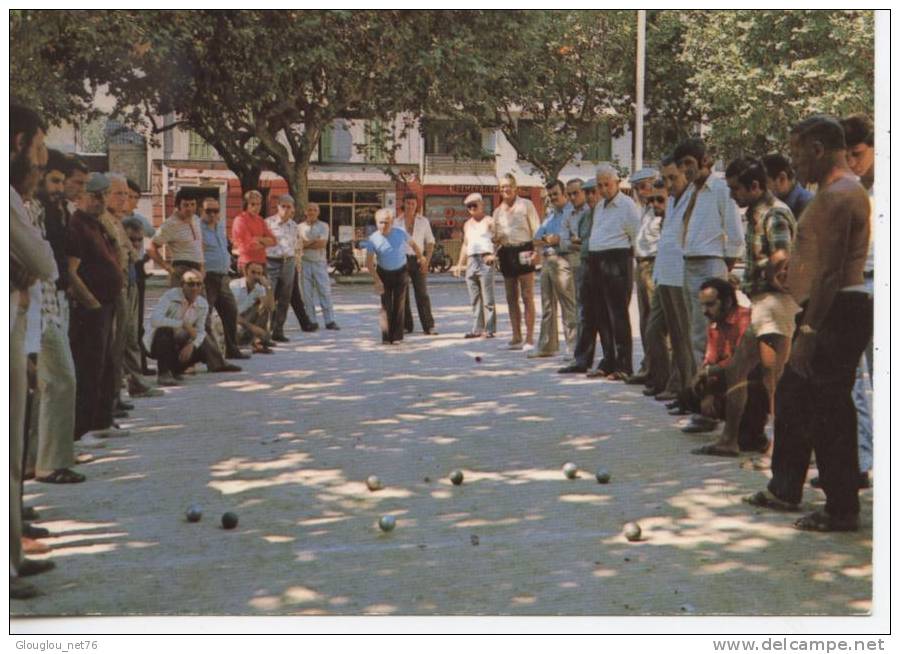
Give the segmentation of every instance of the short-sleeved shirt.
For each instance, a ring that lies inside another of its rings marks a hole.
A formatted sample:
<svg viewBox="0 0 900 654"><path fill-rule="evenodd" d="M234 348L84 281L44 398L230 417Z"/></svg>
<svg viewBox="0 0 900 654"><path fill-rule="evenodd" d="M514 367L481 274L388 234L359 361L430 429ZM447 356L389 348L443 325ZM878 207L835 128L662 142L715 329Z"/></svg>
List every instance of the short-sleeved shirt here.
<svg viewBox="0 0 900 654"><path fill-rule="evenodd" d="M252 262L266 265L266 247L255 243L254 239L260 237L269 237L274 238L265 221L261 216L244 211L235 218L232 227L232 240L239 253L239 264L243 265Z"/></svg>
<svg viewBox="0 0 900 654"><path fill-rule="evenodd" d="M120 293L124 283L123 273L120 267L116 247L100 222L99 217L92 217L78 210L72 217L68 227L66 241L66 255L81 260L77 274L100 303L108 303L114 301Z"/></svg>
<svg viewBox="0 0 900 654"><path fill-rule="evenodd" d="M635 243L635 256L643 258L652 257L656 257L658 250L658 243L660 238L663 221L663 216L656 216L653 205L648 205L644 210L641 217L641 225Z"/></svg>
<svg viewBox="0 0 900 654"><path fill-rule="evenodd" d="M532 202L525 198L517 197L512 206L508 206L505 202L501 202L493 211L494 225L498 235L505 240L505 244L512 245L519 245L533 241L536 232L540 224L540 219L537 211Z"/></svg>
<svg viewBox="0 0 900 654"><path fill-rule="evenodd" d="M294 257L296 252L298 238L299 228L298 224L291 219L284 221L276 214L266 219L266 223L276 240L276 245L266 248L266 256L269 258L281 259Z"/></svg>
<svg viewBox="0 0 900 654"><path fill-rule="evenodd" d="M303 241L307 241L328 240L330 231L328 224L320 220L317 220L311 224L305 221L298 226L298 242L302 244ZM327 261L326 248L316 249L302 248L301 261L313 263L323 263Z"/></svg>
<svg viewBox="0 0 900 654"><path fill-rule="evenodd" d="M234 295L239 313L244 314L249 310L260 300L265 297L268 291L262 284L256 284L252 290L247 290L247 282L246 278L241 278L230 281L229 285L233 295Z"/></svg>
<svg viewBox="0 0 900 654"><path fill-rule="evenodd" d="M747 307L736 306L730 314L722 321L709 322L707 329L707 346L703 365L727 366L735 352L741 339L751 322L751 309Z"/></svg>
<svg viewBox="0 0 900 654"><path fill-rule="evenodd" d="M424 253L426 244L431 244L435 243L435 238L429 220L422 216L416 216L414 220L412 232L406 246L406 256L414 256L415 252L409 243L413 242L419 247L420 251ZM393 228L400 229L408 232L406 225L406 220L404 216L400 215L393 221Z"/></svg>
<svg viewBox="0 0 900 654"><path fill-rule="evenodd" d="M224 274L229 271L231 263L230 255L227 242L225 224L224 220L220 220L214 227L201 220L201 229L204 252L205 267L207 272Z"/></svg>
<svg viewBox="0 0 900 654"><path fill-rule="evenodd" d="M777 199L769 192L761 200L747 210L745 269L742 290L748 297L765 292L779 292L765 277L765 270L772 253L778 250L785 250L790 253L796 226L793 214L786 204Z"/></svg>
<svg viewBox="0 0 900 654"><path fill-rule="evenodd" d="M394 271L403 268L407 264L405 247L409 236L405 230L393 226L387 236L378 231L371 234L363 244L367 250L374 253L378 267L388 271Z"/></svg>
<svg viewBox="0 0 900 654"><path fill-rule="evenodd" d="M195 215L185 222L174 213L161 225L152 239L153 243L158 246L166 245L166 257L169 262L178 261L187 261L204 264L202 232L199 218Z"/></svg>
<svg viewBox="0 0 900 654"><path fill-rule="evenodd" d="M616 249L625 249L633 247L640 225L640 217L639 210L635 202L622 192L618 192L611 200L599 202L595 208L592 228L589 240L589 252L597 252Z"/></svg>
<svg viewBox="0 0 900 654"><path fill-rule="evenodd" d="M469 256L494 254L494 247L492 241L493 221L492 217L485 215L479 221L474 218L469 218L464 224L464 233L466 245L466 255Z"/></svg>

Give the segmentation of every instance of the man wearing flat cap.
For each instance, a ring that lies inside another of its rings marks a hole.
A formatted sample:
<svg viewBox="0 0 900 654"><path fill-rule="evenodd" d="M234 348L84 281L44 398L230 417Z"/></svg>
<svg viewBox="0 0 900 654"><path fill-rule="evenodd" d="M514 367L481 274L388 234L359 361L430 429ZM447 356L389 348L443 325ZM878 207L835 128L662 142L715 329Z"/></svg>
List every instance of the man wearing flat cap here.
<svg viewBox="0 0 900 654"><path fill-rule="evenodd" d="M634 173L629 179L632 187L634 198L641 210L641 225L635 244L635 282L639 314L639 325L644 354L639 371L628 379L628 383L643 384L649 379L648 342L646 334L650 304L653 292L652 271L657 249L660 229L660 219L656 214L651 198L659 196L653 192L661 190L656 186L659 172L652 168L642 168Z"/></svg>
<svg viewBox="0 0 900 654"><path fill-rule="evenodd" d="M297 223L293 220L295 209L295 202L291 195L285 194L278 197L277 213L267 218L266 223L276 240L276 244L266 249L267 265L267 274L274 290L276 304L271 326L272 339L279 342L286 342L290 340L284 335L284 325L292 297L295 266L295 253L297 245L299 230Z"/></svg>
<svg viewBox="0 0 900 654"><path fill-rule="evenodd" d="M94 173L89 179L67 229L66 251L72 299L70 324L70 342L76 373L76 400L75 439L79 440L89 432L109 429L112 425L112 412L115 387L111 355L115 306L125 282L116 246L99 220L106 209L106 192L111 184L104 174Z"/></svg>
<svg viewBox="0 0 900 654"><path fill-rule="evenodd" d="M483 196L479 193L472 193L465 198L464 205L469 216L463 227L464 237L457 266L453 274L458 277L463 269L473 312L473 321L471 329L465 334L465 338L494 337L496 330L496 309L494 293L494 266L495 254L492 239L493 231L493 217L485 215Z"/></svg>

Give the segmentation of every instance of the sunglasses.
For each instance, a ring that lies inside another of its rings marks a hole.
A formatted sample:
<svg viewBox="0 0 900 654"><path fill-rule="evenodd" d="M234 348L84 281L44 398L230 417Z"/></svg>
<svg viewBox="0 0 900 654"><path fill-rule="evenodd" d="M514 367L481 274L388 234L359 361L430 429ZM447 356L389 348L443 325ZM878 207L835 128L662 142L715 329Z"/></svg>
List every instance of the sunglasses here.
<svg viewBox="0 0 900 654"><path fill-rule="evenodd" d="M649 198L649 201L655 203L665 203L667 198L664 196L653 196Z"/></svg>
<svg viewBox="0 0 900 654"><path fill-rule="evenodd" d="M188 282L184 282L185 287L186 286L193 287L199 287L203 285L203 282L194 281L190 281Z"/></svg>
<svg viewBox="0 0 900 654"><path fill-rule="evenodd" d="M206 214L210 214L210 215L214 214L218 214L220 213L220 209L213 209L209 208L204 210Z"/></svg>
<svg viewBox="0 0 900 654"><path fill-rule="evenodd" d="M478 207L478 204L476 203L471 203L466 205L465 204L466 209L474 209Z"/></svg>

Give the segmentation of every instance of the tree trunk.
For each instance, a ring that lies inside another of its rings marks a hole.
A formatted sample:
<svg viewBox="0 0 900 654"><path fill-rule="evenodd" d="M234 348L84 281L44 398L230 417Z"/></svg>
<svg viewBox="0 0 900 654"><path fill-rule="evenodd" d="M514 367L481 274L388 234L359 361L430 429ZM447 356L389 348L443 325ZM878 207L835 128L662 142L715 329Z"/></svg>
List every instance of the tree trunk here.
<svg viewBox="0 0 900 654"><path fill-rule="evenodd" d="M261 168L258 166L253 166L251 167L232 171L238 176L241 186L241 194L245 193L250 190L258 190L261 173Z"/></svg>
<svg viewBox="0 0 900 654"><path fill-rule="evenodd" d="M309 162L305 160L298 160L288 167L286 178L291 194L294 198L300 212L304 210L308 202L309 186L308 176L309 168Z"/></svg>

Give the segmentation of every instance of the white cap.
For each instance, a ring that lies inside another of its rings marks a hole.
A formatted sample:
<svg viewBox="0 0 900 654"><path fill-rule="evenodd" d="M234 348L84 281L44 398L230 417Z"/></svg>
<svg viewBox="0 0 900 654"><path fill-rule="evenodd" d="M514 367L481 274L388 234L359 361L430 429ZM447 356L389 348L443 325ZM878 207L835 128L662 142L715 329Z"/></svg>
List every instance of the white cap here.
<svg viewBox="0 0 900 654"><path fill-rule="evenodd" d="M483 196L479 193L471 193L466 197L464 201L464 205L466 205L477 202L483 202Z"/></svg>

